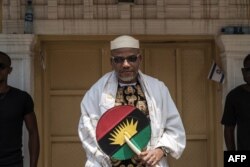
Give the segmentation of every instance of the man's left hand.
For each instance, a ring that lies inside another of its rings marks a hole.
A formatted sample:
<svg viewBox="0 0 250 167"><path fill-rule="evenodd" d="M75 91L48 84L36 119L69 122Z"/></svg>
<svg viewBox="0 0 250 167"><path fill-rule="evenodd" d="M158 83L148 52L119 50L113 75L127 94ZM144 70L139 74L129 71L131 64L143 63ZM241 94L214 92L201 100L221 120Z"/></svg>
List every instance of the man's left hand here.
<svg viewBox="0 0 250 167"><path fill-rule="evenodd" d="M150 167L156 165L161 159L164 155L164 153L162 149L160 148L156 148L152 150L143 151L139 154L139 158L141 159L143 164L147 164L145 165Z"/></svg>

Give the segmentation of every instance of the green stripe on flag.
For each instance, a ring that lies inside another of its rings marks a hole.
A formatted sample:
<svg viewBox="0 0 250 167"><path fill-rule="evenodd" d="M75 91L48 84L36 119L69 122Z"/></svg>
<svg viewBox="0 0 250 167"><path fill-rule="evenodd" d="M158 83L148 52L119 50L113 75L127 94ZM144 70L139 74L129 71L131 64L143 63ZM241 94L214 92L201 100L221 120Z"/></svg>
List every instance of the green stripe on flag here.
<svg viewBox="0 0 250 167"><path fill-rule="evenodd" d="M130 140L135 146L141 150L146 146L151 136L151 130L150 126L147 126L131 138ZM120 160L123 160L132 158L135 154L130 148L127 144L124 144L117 152L112 155L112 158Z"/></svg>

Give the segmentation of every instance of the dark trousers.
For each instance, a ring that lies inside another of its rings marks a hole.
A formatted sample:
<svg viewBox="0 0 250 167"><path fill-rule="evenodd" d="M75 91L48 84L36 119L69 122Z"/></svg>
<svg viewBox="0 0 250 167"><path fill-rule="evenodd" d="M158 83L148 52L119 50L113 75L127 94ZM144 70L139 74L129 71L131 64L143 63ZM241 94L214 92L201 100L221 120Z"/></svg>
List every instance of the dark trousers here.
<svg viewBox="0 0 250 167"><path fill-rule="evenodd" d="M15 164L12 166L10 167L23 167L23 162L21 163Z"/></svg>
<svg viewBox="0 0 250 167"><path fill-rule="evenodd" d="M23 167L23 162L20 162L15 164L4 166L6 165L2 166L0 164L0 167Z"/></svg>

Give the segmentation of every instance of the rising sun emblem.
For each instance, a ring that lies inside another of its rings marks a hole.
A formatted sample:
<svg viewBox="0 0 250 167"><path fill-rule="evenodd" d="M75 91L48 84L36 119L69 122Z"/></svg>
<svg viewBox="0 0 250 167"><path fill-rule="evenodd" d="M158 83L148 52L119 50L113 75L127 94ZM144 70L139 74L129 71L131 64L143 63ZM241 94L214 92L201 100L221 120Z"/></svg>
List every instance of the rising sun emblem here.
<svg viewBox="0 0 250 167"><path fill-rule="evenodd" d="M116 128L115 129L111 134L112 138L108 138L113 142L109 144L115 145L120 144L118 145L123 145L125 143L125 139L124 135L127 134L129 134L129 138L130 138L135 134L137 133L136 127L137 128L138 121L133 122L135 121L132 118L130 122L129 121L127 118L126 122L124 122L121 124Z"/></svg>

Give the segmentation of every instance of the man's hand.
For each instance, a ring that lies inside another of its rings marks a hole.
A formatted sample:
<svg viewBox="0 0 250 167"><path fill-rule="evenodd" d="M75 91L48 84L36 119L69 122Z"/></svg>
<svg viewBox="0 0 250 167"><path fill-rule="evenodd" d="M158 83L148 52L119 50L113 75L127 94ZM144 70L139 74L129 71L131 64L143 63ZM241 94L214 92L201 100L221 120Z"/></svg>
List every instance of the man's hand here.
<svg viewBox="0 0 250 167"><path fill-rule="evenodd" d="M158 163L164 155L164 153L162 149L160 148L156 148L152 150L142 151L139 155L140 160L141 158L142 164L146 164L144 165L151 167L152 165L152 167Z"/></svg>

